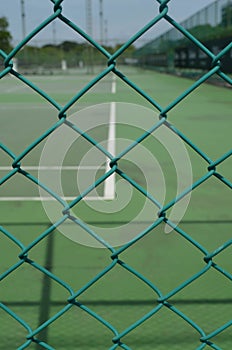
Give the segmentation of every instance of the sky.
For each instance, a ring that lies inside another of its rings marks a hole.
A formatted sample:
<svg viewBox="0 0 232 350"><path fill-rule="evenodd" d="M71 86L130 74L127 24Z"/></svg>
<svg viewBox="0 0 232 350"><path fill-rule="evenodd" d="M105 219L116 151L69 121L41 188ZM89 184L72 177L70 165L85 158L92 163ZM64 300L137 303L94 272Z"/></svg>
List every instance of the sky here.
<svg viewBox="0 0 232 350"><path fill-rule="evenodd" d="M99 0L91 0L92 6L92 31L94 39L100 40L103 32L103 39L106 44L122 43L159 13L159 5L157 0L102 0L103 6L103 31L100 30ZM4 16L8 19L9 25L9 29L12 35L14 45L18 43L23 37L23 30L21 4L21 0L11 0L5 1L1 0L0 9L0 17ZM24 0L25 16L25 32L27 34L53 12L53 3L49 0ZM39 34L33 42L34 45L42 46L47 43L59 43L66 40L76 41L81 42L82 38L58 20L51 24ZM169 5L169 15L179 22L184 20L201 9L215 1L213 0L171 0ZM86 10L86 0L64 0L63 5L63 14L78 25L85 30L87 29ZM140 46L169 29L170 27L164 19L162 21L141 38L138 44Z"/></svg>

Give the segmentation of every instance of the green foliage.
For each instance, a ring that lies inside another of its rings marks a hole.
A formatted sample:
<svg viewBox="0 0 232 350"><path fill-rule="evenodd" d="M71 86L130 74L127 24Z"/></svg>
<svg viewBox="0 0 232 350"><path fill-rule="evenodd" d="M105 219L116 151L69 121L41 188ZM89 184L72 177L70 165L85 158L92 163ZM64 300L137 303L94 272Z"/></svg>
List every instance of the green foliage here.
<svg viewBox="0 0 232 350"><path fill-rule="evenodd" d="M54 68L60 68L62 59L66 61L68 67L76 67L82 62L86 65L91 65L91 61L96 65L102 65L105 61L105 57L97 50L93 47L86 43L79 43L72 41L65 41L57 45L51 44L44 45L43 47L27 46L22 50L21 50L17 56L19 61L20 66L26 66L31 68L41 66L39 67ZM111 54L118 50L121 46L119 43L114 46L105 46L104 48ZM125 57L131 57L135 49L133 44L126 53ZM123 60L124 56L120 59Z"/></svg>
<svg viewBox="0 0 232 350"><path fill-rule="evenodd" d="M0 17L0 49L1 49L6 52L9 52L12 48L10 43L12 38L12 37L8 29L8 22L7 18L3 17Z"/></svg>
<svg viewBox="0 0 232 350"><path fill-rule="evenodd" d="M221 24L222 26L227 28L232 26L232 5L231 3L227 5L222 8L222 20Z"/></svg>
<svg viewBox="0 0 232 350"><path fill-rule="evenodd" d="M214 27L208 24L204 24L206 25L202 25L196 26L189 30L190 33L199 40L203 42L205 42L211 40L221 39L230 37L232 34L232 26L226 28L221 26L221 24L217 26ZM184 38L174 42L175 47L179 47L189 45L191 44L189 40L190 39Z"/></svg>
<svg viewBox="0 0 232 350"><path fill-rule="evenodd" d="M220 25L213 27L211 25L207 24L206 25L202 25L198 26L195 27L190 30L191 34L197 37L198 39L203 40L218 39L230 36L232 32L232 27L226 27L228 28L223 27Z"/></svg>

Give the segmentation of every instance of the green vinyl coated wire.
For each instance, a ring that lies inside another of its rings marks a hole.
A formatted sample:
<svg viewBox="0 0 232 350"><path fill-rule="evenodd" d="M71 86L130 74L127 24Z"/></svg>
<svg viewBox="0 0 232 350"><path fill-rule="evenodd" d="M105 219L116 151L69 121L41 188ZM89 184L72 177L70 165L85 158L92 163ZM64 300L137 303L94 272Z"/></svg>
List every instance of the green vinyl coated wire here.
<svg viewBox="0 0 232 350"><path fill-rule="evenodd" d="M36 344L45 349L54 349L48 340L40 339L39 333L48 326L52 326L57 320L74 308L80 309L102 325L112 333L112 344L105 344L105 349L131 349L126 343L125 336L144 323L155 314L159 314L160 310L165 309L181 318L199 334L199 340L196 344L196 349L221 349L214 341L214 337L232 326L232 320L216 328L211 334L206 334L200 325L195 322L171 303L170 298L204 275L210 270L215 270L231 283L232 275L215 262L213 259L232 245L232 240L227 241L213 251L209 251L186 232L168 218L168 210L189 193L196 189L213 176L228 188L228 190L232 188L232 182L217 170L217 166L223 163L232 153L232 149L221 155L218 159L213 160L206 154L174 125L169 122L168 118L170 111L181 104L186 97L197 89L213 75L217 74L228 83L232 83L231 78L221 70L220 59L231 50L232 43L216 55L212 52L186 29L169 15L168 5L173 0L156 0L160 5L159 13L148 23L137 32L114 53L110 53L76 24L64 16L62 6L66 0L50 0L54 5L53 12L31 32L8 54L0 49L0 54L4 62L4 68L0 73L0 78L3 79L10 74L31 89L49 104L52 108L57 110L57 119L51 127L46 130L20 153L15 155L6 145L1 144L1 149L12 161L12 169L0 181L0 186L19 173L27 180L39 186L61 204L60 216L57 221L27 245L25 245L4 227L0 227L1 234L17 247L19 260L0 275L0 281L2 281L22 265L27 264L52 280L66 290L69 294L64 307L38 327L34 328L4 304L0 302L0 308L26 330L25 342L17 345L18 349L30 348L31 344ZM166 21L208 56L212 62L211 69L167 105L162 107L157 101L123 73L116 65L117 61L126 50L144 34L162 20ZM106 67L92 79L63 106L33 83L29 78L14 70L12 61L20 50L35 37L54 20L60 21L94 46L105 59ZM160 112L160 120L126 148L117 155L112 155L90 135L71 123L66 114L74 104L78 104L79 100L94 86L100 82L105 76L112 73L150 104L150 108ZM70 128L93 145L109 159L111 168L78 196L68 203L52 190L23 168L22 162L25 156L62 125ZM181 193L172 199L164 206L150 193L121 169L119 163L120 159L138 145L148 138L150 134L161 126L167 128L185 142L206 164L205 173ZM154 222L126 244L118 248L113 247L107 242L81 219L70 214L70 210L89 193L114 173L132 186L151 202L159 211L158 215ZM200 253L205 264L199 271L187 278L184 282L165 294L148 279L122 259L122 253L149 234L154 229L164 223L169 226ZM109 251L109 264L78 290L73 290L68 284L46 268L30 259L30 250L51 234L67 220L79 226L89 235ZM155 302L154 307L140 318L131 323L128 327L121 331L117 330L113 325L85 304L78 301L79 297L117 266L121 267L126 273L131 274L141 283L145 284L153 293ZM91 348L95 348L94 342Z"/></svg>

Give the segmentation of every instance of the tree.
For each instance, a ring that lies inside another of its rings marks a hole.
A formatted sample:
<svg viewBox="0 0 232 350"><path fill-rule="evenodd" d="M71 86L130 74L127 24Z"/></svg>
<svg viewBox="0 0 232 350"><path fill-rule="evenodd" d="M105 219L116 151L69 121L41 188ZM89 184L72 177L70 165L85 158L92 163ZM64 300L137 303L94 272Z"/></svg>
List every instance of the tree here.
<svg viewBox="0 0 232 350"><path fill-rule="evenodd" d="M227 27L232 26L232 3L229 3L229 4L223 7L222 8L222 20L221 24L223 27Z"/></svg>
<svg viewBox="0 0 232 350"><path fill-rule="evenodd" d="M12 49L11 45L10 41L11 42L12 37L9 31L8 32L8 27L9 25L8 20L4 17L0 17L0 49L1 49L6 52L8 52Z"/></svg>

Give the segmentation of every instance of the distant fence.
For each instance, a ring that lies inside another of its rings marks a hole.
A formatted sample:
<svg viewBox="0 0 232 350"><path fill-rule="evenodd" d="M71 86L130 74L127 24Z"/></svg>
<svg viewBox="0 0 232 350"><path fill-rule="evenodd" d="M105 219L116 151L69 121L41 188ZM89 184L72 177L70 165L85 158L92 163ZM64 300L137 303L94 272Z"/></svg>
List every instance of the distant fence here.
<svg viewBox="0 0 232 350"><path fill-rule="evenodd" d="M185 34L181 31L172 28L137 50L134 55L139 59L139 65L155 67L166 67L172 69L175 67L180 68L194 68L206 70L211 68L211 59L209 55L200 48L194 45L191 40L187 40ZM197 39L203 43L205 47L216 55L229 45L231 41L232 23L232 0L217 0L211 4L196 13L181 23L181 26ZM232 73L232 51L228 47L221 59L221 66L225 72Z"/></svg>

